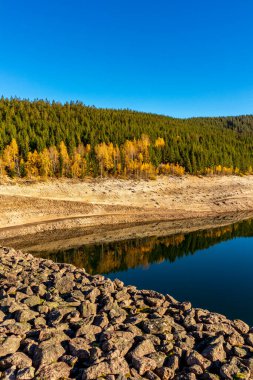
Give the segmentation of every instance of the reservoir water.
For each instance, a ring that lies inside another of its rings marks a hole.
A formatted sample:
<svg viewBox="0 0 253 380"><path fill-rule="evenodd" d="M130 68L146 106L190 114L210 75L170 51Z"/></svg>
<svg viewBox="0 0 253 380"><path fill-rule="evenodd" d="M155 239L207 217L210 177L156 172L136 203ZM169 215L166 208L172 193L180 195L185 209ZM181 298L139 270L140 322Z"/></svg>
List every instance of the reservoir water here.
<svg viewBox="0 0 253 380"><path fill-rule="evenodd" d="M85 245L73 248L62 249L40 253L39 256L52 259L57 262L64 262L71 263L79 267L83 267L91 274L104 274L112 279L119 278L126 284L135 285L140 288L156 290L164 294L168 293L180 301L188 300L192 302L193 306L207 309L224 314L231 319L239 318L253 326L253 219L223 227L183 234L170 235L166 237L153 237L114 242L105 244Z"/></svg>

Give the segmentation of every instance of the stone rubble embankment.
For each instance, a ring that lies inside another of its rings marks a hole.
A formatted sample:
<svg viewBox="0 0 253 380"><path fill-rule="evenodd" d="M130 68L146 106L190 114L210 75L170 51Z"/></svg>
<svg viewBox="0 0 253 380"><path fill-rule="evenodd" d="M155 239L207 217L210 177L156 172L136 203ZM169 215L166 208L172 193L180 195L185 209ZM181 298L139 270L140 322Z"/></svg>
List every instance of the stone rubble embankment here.
<svg viewBox="0 0 253 380"><path fill-rule="evenodd" d="M68 264L59 264L8 248L0 248L0 379L37 380L78 379L82 380L97 379L117 380L136 379L164 380L168 379L183 380L253 379L253 329L241 320L230 321L223 315L192 307L190 302L179 302L170 296L147 290L139 290L132 286L126 286L119 280L112 281L100 275L92 276L80 269Z"/></svg>

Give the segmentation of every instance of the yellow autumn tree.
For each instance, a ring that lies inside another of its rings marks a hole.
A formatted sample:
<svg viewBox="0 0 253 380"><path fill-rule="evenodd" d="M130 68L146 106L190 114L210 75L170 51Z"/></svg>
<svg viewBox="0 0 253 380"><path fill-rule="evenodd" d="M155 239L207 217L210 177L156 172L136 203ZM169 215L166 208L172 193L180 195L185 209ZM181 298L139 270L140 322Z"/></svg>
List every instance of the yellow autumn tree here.
<svg viewBox="0 0 253 380"><path fill-rule="evenodd" d="M136 140L126 140L122 148L123 155L124 159L124 166L125 164L124 170L124 174L127 175L135 173L136 169L136 158L138 150L136 142Z"/></svg>
<svg viewBox="0 0 253 380"><path fill-rule="evenodd" d="M137 140L137 144L138 154L141 153L143 157L143 161L145 162L149 162L149 155L150 139L148 135L142 134L141 139Z"/></svg>
<svg viewBox="0 0 253 380"><path fill-rule="evenodd" d="M156 178L156 174L154 166L153 167L152 163L148 162L149 163L144 163L140 164L140 172L141 176L145 178L146 179L154 179Z"/></svg>
<svg viewBox="0 0 253 380"><path fill-rule="evenodd" d="M76 151L73 156L72 160L71 169L71 176L74 178L80 178L81 176L82 170L81 166L82 160L81 154Z"/></svg>
<svg viewBox="0 0 253 380"><path fill-rule="evenodd" d="M66 145L65 144L62 140L59 147L59 168L60 176L65 176L63 177L69 176L70 172L70 160Z"/></svg>
<svg viewBox="0 0 253 380"><path fill-rule="evenodd" d="M85 149L82 145L82 150L80 145L79 147L75 149L72 157L71 168L71 176L74 178L84 178L86 171L87 167L87 163L85 158L84 157L85 153Z"/></svg>
<svg viewBox="0 0 253 380"><path fill-rule="evenodd" d="M49 157L49 158L51 162L52 174L53 176L57 176L59 173L59 153L56 147L57 146L52 146L48 149Z"/></svg>
<svg viewBox="0 0 253 380"><path fill-rule="evenodd" d="M5 171L5 165L3 160L1 156L0 158L0 177L4 176L6 172Z"/></svg>
<svg viewBox="0 0 253 380"><path fill-rule="evenodd" d="M116 147L113 148L113 158L114 172L118 174L122 173L121 172L121 157L120 150L117 144Z"/></svg>
<svg viewBox="0 0 253 380"><path fill-rule="evenodd" d="M155 147L158 148L163 148L165 146L165 142L163 138L159 137L155 140Z"/></svg>
<svg viewBox="0 0 253 380"><path fill-rule="evenodd" d="M7 170L11 176L20 175L19 164L19 151L17 143L15 139L12 139L11 143L4 149L3 156L3 161L5 166Z"/></svg>
<svg viewBox="0 0 253 380"><path fill-rule="evenodd" d="M135 158L137 153L137 149L136 142L135 140L131 141L132 140L126 140L123 147L123 151L126 164L127 163L130 161L133 161Z"/></svg>
<svg viewBox="0 0 253 380"><path fill-rule="evenodd" d="M40 157L39 153L35 150L34 152L29 152L27 158L27 160L25 164L26 175L31 178L34 177L39 177L40 165Z"/></svg>
<svg viewBox="0 0 253 380"><path fill-rule="evenodd" d="M48 149L46 148L39 154L40 166L40 174L41 176L46 178L53 175L53 171L52 162L50 158L50 154Z"/></svg>
<svg viewBox="0 0 253 380"><path fill-rule="evenodd" d="M105 143L100 143L99 145L95 146L95 151L97 160L99 161L100 169L100 174L102 178L104 171L108 171L114 168L114 160L113 156L114 152L114 148L112 143L107 144Z"/></svg>
<svg viewBox="0 0 253 380"><path fill-rule="evenodd" d="M127 140L124 144L122 148L125 166L124 172L126 175L130 175L138 178L142 176L145 177L147 176L147 167L151 168L152 165L150 161L149 153L150 141L149 136L142 134L141 139L135 140Z"/></svg>
<svg viewBox="0 0 253 380"><path fill-rule="evenodd" d="M185 172L185 168L181 166L178 164L171 163L168 163L164 164L160 164L158 168L158 173L160 174L176 176L183 176Z"/></svg>

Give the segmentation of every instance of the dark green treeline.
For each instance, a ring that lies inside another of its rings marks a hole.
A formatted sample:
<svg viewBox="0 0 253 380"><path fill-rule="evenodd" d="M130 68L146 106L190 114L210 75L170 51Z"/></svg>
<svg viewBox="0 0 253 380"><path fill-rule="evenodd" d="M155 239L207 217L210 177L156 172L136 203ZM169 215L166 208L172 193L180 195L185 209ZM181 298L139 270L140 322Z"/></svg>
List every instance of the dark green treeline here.
<svg viewBox="0 0 253 380"><path fill-rule="evenodd" d="M34 101L0 98L0 154L2 154L5 147L10 144L13 138L17 141L20 157L26 160L28 153L36 151L41 152L46 148L53 146L59 147L61 140L66 144L69 154L73 153L74 149L80 144L91 144L91 163L94 167L92 172L99 174L99 168L96 160L95 147L102 142L122 146L126 140L140 139L143 134L147 134L153 143L159 136L165 140L165 147L161 150L156 150L151 143L150 148L150 160L155 167L162 163L177 163L182 166L190 173L202 173L203 169L220 165L226 167L238 168L241 173L251 172L253 164L253 116L179 119L158 115L125 110L99 109L92 107L88 107L79 102L73 102L64 104L39 100Z"/></svg>

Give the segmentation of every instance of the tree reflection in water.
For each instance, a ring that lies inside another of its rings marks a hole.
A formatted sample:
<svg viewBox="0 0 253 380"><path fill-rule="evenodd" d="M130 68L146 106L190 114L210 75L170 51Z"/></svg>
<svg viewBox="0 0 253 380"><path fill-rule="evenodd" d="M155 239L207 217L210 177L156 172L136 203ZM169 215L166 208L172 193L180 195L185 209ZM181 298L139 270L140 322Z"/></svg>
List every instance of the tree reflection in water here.
<svg viewBox="0 0 253 380"><path fill-rule="evenodd" d="M56 262L63 262L70 263L76 266L85 268L88 273L93 274L106 274L114 272L125 271L131 268L135 268L139 266L146 267L150 264L155 263L159 263L164 261L173 262L185 256L194 255L195 251L206 249L218 243L238 237L249 237L253 236L253 218L227 226L183 234L172 235L165 237L153 237L108 243L92 245L85 245L77 248L73 248L51 252L44 252L39 256L50 259Z"/></svg>

